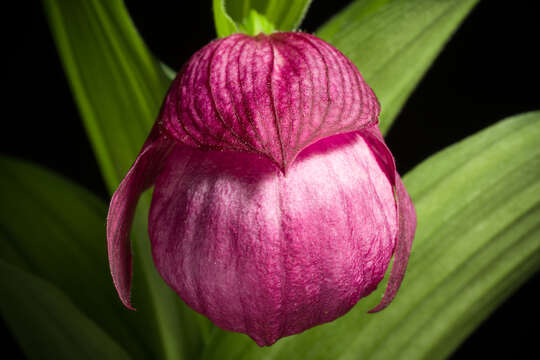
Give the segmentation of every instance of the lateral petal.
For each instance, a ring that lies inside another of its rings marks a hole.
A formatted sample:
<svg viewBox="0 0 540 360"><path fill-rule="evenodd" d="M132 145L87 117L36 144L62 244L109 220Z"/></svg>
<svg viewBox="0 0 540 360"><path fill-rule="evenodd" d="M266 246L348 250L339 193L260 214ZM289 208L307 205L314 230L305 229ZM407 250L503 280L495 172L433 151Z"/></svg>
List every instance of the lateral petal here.
<svg viewBox="0 0 540 360"><path fill-rule="evenodd" d="M377 312L387 307L392 301L400 287L405 274L415 233L416 225L416 213L412 202L396 169L393 157L390 151L385 144L381 133L377 125L365 130L364 133L372 145L372 149L387 169L391 181L394 185L398 219L398 231L395 244L393 264L386 290L380 303L374 308L369 311L369 313Z"/></svg>
<svg viewBox="0 0 540 360"><path fill-rule="evenodd" d="M396 194L398 209L398 223L399 228L394 255L394 260L388 284L382 300L376 307L369 311L369 313L377 312L388 306L392 301L399 289L404 277L409 258L416 227L416 213L412 202L408 194L400 177L397 175L396 190Z"/></svg>
<svg viewBox="0 0 540 360"><path fill-rule="evenodd" d="M129 235L136 206L141 193L153 184L162 167L163 162L174 146L174 142L160 135L156 124L150 135L129 171L122 181L112 197L107 218L107 243L110 269L115 287L123 304L129 309L134 310L130 301L130 292L132 273L132 259Z"/></svg>

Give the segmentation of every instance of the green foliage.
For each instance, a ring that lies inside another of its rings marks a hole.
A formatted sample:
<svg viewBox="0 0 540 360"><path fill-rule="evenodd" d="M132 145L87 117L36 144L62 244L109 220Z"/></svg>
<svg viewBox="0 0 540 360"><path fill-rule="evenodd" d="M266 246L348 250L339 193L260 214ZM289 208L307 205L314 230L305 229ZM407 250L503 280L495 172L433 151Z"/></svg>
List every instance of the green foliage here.
<svg viewBox="0 0 540 360"><path fill-rule="evenodd" d="M37 288L51 287L50 294L63 294L71 307L76 306L81 312L80 318L87 317L127 350L133 358L190 358L201 349L203 326L207 326L205 320L181 303L177 296L165 285L160 289L162 282L152 264L143 263L140 254L135 253L135 300L140 308L135 312L125 309L119 300L112 283L108 265L105 236L106 204L83 189L47 171L23 162L0 156L0 195L2 202L0 209L0 260L38 277ZM3 308L2 313L21 329L17 334L22 345L55 329L53 323L36 326L33 317L25 316L27 303L21 303L21 310L12 308L21 294L13 294L14 298L5 297L13 306ZM143 275L143 264L152 272L154 284L146 284ZM146 223L140 220L136 233L146 235ZM174 333L163 334L171 324L178 325ZM163 306L158 314L154 314L154 306ZM73 341L78 336L75 332L67 341ZM28 291L34 291L33 285L28 285ZM142 245L149 248L148 239ZM140 218L147 218L142 210ZM47 297L43 306L49 306ZM138 249L150 251L142 246ZM75 320L65 319L69 323ZM154 300L152 296L161 298Z"/></svg>
<svg viewBox="0 0 540 360"><path fill-rule="evenodd" d="M276 0L213 0L214 19L218 37L225 37L235 33L242 32L251 35L256 35L261 32L269 34L274 31L293 31L297 29L305 15L312 0L292 0L288 1ZM261 26L251 27L254 23Z"/></svg>
<svg viewBox="0 0 540 360"><path fill-rule="evenodd" d="M54 37L70 84L108 186L113 191L136 157L156 117L162 100L168 87L169 81L162 68L149 52L136 30L122 2L101 0L77 2L69 0L52 0L44 3ZM188 309L162 280L153 266L146 228L146 218L144 214L148 209L149 197L145 196L141 201L141 209L135 218L132 245L134 249L134 299L138 315L145 318L147 327L151 327L158 337L155 346L164 352L158 357L169 359L187 357L201 345L204 329L200 329L198 316Z"/></svg>
<svg viewBox="0 0 540 360"><path fill-rule="evenodd" d="M381 104L382 111L380 127L383 134L388 130L409 96L452 34L478 1L471 0L356 0L343 11L335 16L317 31L316 35L337 47L355 63L367 82L374 90Z"/></svg>
<svg viewBox="0 0 540 360"><path fill-rule="evenodd" d="M213 0L214 21L218 37L226 37L232 34L239 32L238 26L236 22L230 17L227 11L225 4L225 0Z"/></svg>
<svg viewBox="0 0 540 360"><path fill-rule="evenodd" d="M251 9L248 16L244 20L240 27L245 34L252 35L257 35L261 33L270 34L275 31L275 26L265 17L261 15L255 10Z"/></svg>
<svg viewBox="0 0 540 360"><path fill-rule="evenodd" d="M49 0L43 1L55 41L83 121L97 156L103 175L110 190L114 190L136 157L154 121L169 83L159 64L150 53L135 28L122 2L100 0L92 1Z"/></svg>
<svg viewBox="0 0 540 360"><path fill-rule="evenodd" d="M271 0L254 0L253 3L254 8L267 17L270 21L276 25L276 29L280 31L293 31L298 28L307 11L312 0L293 0L289 1ZM238 1L236 0L227 0L230 1ZM244 3L249 1L243 0Z"/></svg>
<svg viewBox="0 0 540 360"><path fill-rule="evenodd" d="M0 260L0 286L3 292L0 298L0 310L3 316L17 337L28 359L56 359L60 360L83 359L104 359L117 360L130 359L129 355L91 320L79 311L63 293L49 283Z"/></svg>
<svg viewBox="0 0 540 360"><path fill-rule="evenodd" d="M2 296L2 314L12 325L16 325L18 339L23 344L32 343L46 334L57 340L47 345L52 351L56 348L59 354L63 351L60 347L71 349L84 343L84 339L80 339L77 331L60 327L52 319L57 318L60 324L73 326L79 318L92 329L99 327L110 334L111 338L123 345L139 358L149 358L152 339L145 335L144 322L125 311L118 300L111 282L107 261L104 221L106 214L106 205L88 192L55 175L26 163L0 156L0 195L2 202L0 209L0 259L3 263L2 289L11 289L17 286L15 279L27 279L26 286L14 292L4 290ZM64 343L74 341L73 345L63 343L61 334L52 335L56 330L74 334L64 339ZM52 304L55 294L61 294L58 305ZM20 301L25 292L29 292L26 301ZM61 313L65 304L65 316ZM37 308L31 309L34 301Z"/></svg>

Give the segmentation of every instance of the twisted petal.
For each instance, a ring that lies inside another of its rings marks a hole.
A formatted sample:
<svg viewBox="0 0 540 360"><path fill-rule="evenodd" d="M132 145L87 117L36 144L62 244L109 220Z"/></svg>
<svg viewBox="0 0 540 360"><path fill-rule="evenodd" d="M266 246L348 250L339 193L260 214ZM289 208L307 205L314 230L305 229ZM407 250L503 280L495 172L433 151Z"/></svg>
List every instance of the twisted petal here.
<svg viewBox="0 0 540 360"><path fill-rule="evenodd" d="M396 186L396 196L398 205L399 227L398 237L396 241L396 247L394 255L394 261L386 290L382 300L376 307L369 311L371 313L377 312L385 308L391 303L399 288L404 277L409 258L416 227L416 213L412 202L401 180L398 176Z"/></svg>
<svg viewBox="0 0 540 360"><path fill-rule="evenodd" d="M284 172L301 150L321 139L336 134L354 131L369 127L377 122L380 108L374 94L351 61L331 45L309 34L297 32L293 33L276 33L269 36L261 34L255 37L239 34L215 41L194 54L173 83L165 101L162 119L165 128L181 143L205 149L229 150L255 153L266 157L272 161Z"/></svg>
<svg viewBox="0 0 540 360"><path fill-rule="evenodd" d="M126 307L133 310L130 300L130 293L132 273L132 259L129 235L137 202L142 192L153 184L162 167L164 160L169 153L174 143L159 135L159 127L155 126L140 153L129 171L122 181L112 197L107 218L107 239L109 263L114 284L121 300Z"/></svg>
<svg viewBox="0 0 540 360"><path fill-rule="evenodd" d="M281 337L297 333L316 325L333 320L347 312L359 299L372 292L383 277L393 252L398 229L396 206L390 178L394 175L370 147L371 138L365 138L356 132L324 139L302 151L285 176L269 161L254 154L210 151L206 152L186 146L176 146L169 157L156 183L149 220L149 229L155 265L166 282L195 310L206 315L217 325L225 329L247 333L260 345L270 345Z"/></svg>
<svg viewBox="0 0 540 360"><path fill-rule="evenodd" d="M414 207L401 179L395 168L393 157L390 151L386 146L379 129L375 126L364 131L365 136L380 161L382 161L389 174L394 174L390 177L395 190L397 209L399 231L398 231L394 253L394 260L388 284L384 295L381 301L376 307L369 311L371 313L377 312L385 308L391 303L399 288L404 277L409 258L416 227L416 215Z"/></svg>

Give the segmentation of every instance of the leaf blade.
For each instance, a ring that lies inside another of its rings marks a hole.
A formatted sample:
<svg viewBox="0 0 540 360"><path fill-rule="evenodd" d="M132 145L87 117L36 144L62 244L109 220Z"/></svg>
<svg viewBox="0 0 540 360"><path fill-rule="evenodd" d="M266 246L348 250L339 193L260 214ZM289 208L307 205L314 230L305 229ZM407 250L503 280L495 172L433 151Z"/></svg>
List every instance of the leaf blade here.
<svg viewBox="0 0 540 360"><path fill-rule="evenodd" d="M276 0L268 0L267 3L265 14L269 20L275 24L277 29L281 31L296 31L304 17L307 12L311 2L311 0L294 0L287 2Z"/></svg>
<svg viewBox="0 0 540 360"><path fill-rule="evenodd" d="M144 321L131 316L120 305L111 283L106 257L104 219L106 212L105 204L84 190L44 170L20 161L5 157L0 157L0 166L3 170L0 176L0 196L3 200L0 209L0 259L51 284L68 297L73 304L86 316L90 318L117 342L124 345L134 354L134 358L142 358L152 353L144 329ZM85 286L79 285L82 278Z"/></svg>
<svg viewBox="0 0 540 360"><path fill-rule="evenodd" d="M231 17L228 13L226 8L226 4L225 0L213 0L213 4L214 22L216 30L218 37L226 37L230 35L238 32L238 28L237 24Z"/></svg>
<svg viewBox="0 0 540 360"><path fill-rule="evenodd" d="M138 153L158 113L159 107L170 81L164 74L159 64L151 55L138 34L121 1L100 1L86 2L79 4L64 0L43 1L52 32L68 79L109 189L114 189Z"/></svg>
<svg viewBox="0 0 540 360"><path fill-rule="evenodd" d="M418 0L357 0L317 30L316 35L336 46L355 63L367 82L374 90L381 104L382 112L380 120L381 132L386 133L407 99L445 44L459 25L476 4L478 0L440 1Z"/></svg>
<svg viewBox="0 0 540 360"><path fill-rule="evenodd" d="M112 193L137 155L158 113L159 108L170 81L159 62L152 57L136 30L122 1L105 1L101 0L79 3L66 0L43 0L50 27L79 109L107 184ZM135 302L138 306L137 316L142 316L158 335L154 349L157 357L169 359L190 358L200 351L208 326L196 313L189 309L163 281L154 268L147 235L145 214L149 205L149 197L144 196L133 226L138 230L132 232L132 247L134 251Z"/></svg>
<svg viewBox="0 0 540 360"><path fill-rule="evenodd" d="M131 359L128 353L96 325L76 308L66 296L52 285L5 262L0 259L0 281L2 292L0 299L0 312L14 332L22 346L26 356L31 359L74 359L94 359L98 357L102 359ZM31 317L32 322L24 321Z"/></svg>
<svg viewBox="0 0 540 360"><path fill-rule="evenodd" d="M293 31L297 30L309 7L311 0L293 0L289 1L273 0L213 0L214 21L218 37L225 37L238 32L243 32L243 25L250 16L250 12L254 10L270 23L268 28L274 28L279 31ZM257 35L256 33L248 32L252 35Z"/></svg>

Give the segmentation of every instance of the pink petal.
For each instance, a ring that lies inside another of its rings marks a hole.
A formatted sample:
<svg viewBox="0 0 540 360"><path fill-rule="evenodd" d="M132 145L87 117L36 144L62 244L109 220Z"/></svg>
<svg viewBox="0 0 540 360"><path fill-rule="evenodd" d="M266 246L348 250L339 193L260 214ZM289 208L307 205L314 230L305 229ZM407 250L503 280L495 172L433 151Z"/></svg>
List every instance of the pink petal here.
<svg viewBox="0 0 540 360"><path fill-rule="evenodd" d="M269 161L254 154L210 151L206 152L186 147L174 149L156 182L149 221L149 229L155 265L161 275L186 303L224 329L247 333L260 345L270 345L281 337L297 333L345 314L359 299L373 291L382 279L392 256L398 225L392 185L370 148L369 142L355 133L326 138L307 148L300 154L285 176Z"/></svg>
<svg viewBox="0 0 540 360"><path fill-rule="evenodd" d="M134 163L112 197L107 218L107 240L110 269L115 287L123 304L129 309L134 310L130 301L130 292L132 273L132 259L129 235L137 202L142 192L153 184L167 156L174 145L173 141L160 137L156 125L154 128Z"/></svg>
<svg viewBox="0 0 540 360"><path fill-rule="evenodd" d="M416 227L416 213L412 202L403 184L402 180L398 176L396 187L396 196L398 205L399 221L399 230L394 257L394 261L392 267L388 284L382 300L376 307L369 311L371 313L377 312L388 306L392 301L400 287L404 277L409 258Z"/></svg>
<svg viewBox="0 0 540 360"><path fill-rule="evenodd" d="M327 136L363 129L376 123L380 108L375 96L354 65L338 50L324 41L306 33L295 32L291 33L278 33L253 37L239 34L215 41L194 54L173 83L164 104L163 123L168 132L183 144L205 149L230 150L260 154L271 160L284 172L303 148Z"/></svg>
<svg viewBox="0 0 540 360"><path fill-rule="evenodd" d="M380 303L374 308L369 311L369 313L377 312L388 306L392 301L400 287L405 274L415 233L416 225L416 213L412 202L395 167L392 155L390 151L386 146L378 127L375 126L363 132L364 133L372 148L379 158L389 174L393 174L390 178L393 183L395 188L399 229L396 241L396 246L394 252L394 260L386 290Z"/></svg>

